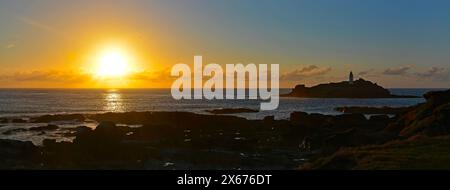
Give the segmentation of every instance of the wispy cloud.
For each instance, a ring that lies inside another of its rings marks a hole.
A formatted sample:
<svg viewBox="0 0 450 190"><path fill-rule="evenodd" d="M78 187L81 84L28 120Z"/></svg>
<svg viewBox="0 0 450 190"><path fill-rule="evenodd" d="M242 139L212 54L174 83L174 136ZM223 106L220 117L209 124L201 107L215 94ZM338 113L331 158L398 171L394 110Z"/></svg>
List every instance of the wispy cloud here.
<svg viewBox="0 0 450 190"><path fill-rule="evenodd" d="M161 81L172 80L170 73L170 69L172 68L165 68L165 69L158 71L150 71L146 70L138 72L132 73L129 77L129 79L134 80L143 81L147 81L156 82Z"/></svg>
<svg viewBox="0 0 450 190"><path fill-rule="evenodd" d="M309 65L309 66L294 70L295 71L288 72L284 74L281 76L281 80L289 80L293 81L305 79L303 78L307 77L314 77L324 75L331 71L331 68L329 67L319 67L315 65Z"/></svg>
<svg viewBox="0 0 450 190"><path fill-rule="evenodd" d="M409 66L402 66L404 67L389 68L384 71L383 74L388 75L404 75L408 74L408 71L412 68Z"/></svg>
<svg viewBox="0 0 450 190"><path fill-rule="evenodd" d="M16 44L14 43L10 43L6 45L5 46L6 49L11 49L16 47Z"/></svg>
<svg viewBox="0 0 450 190"><path fill-rule="evenodd" d="M45 24L33 19L26 17L18 17L19 20L24 23L31 26L48 32L56 34L60 34L60 32L55 28L49 25Z"/></svg>
<svg viewBox="0 0 450 190"><path fill-rule="evenodd" d="M450 69L446 68L438 67L432 67L427 70L419 72L414 73L415 75L416 76L425 79L442 80L446 80L450 79Z"/></svg>
<svg viewBox="0 0 450 190"><path fill-rule="evenodd" d="M441 73L445 71L447 69L443 68L433 67L425 71L421 72L417 72L415 73L417 76L426 78L436 76L436 75Z"/></svg>
<svg viewBox="0 0 450 190"><path fill-rule="evenodd" d="M357 73L357 76L365 76L374 75L374 71L376 70L373 69L368 69L370 70L359 71L361 72Z"/></svg>
<svg viewBox="0 0 450 190"><path fill-rule="evenodd" d="M76 82L85 81L92 78L91 77L91 76L87 74L83 74L75 72L49 71L32 71L28 72L17 72L13 74L9 74L0 75L0 80L4 80L20 82L27 82L31 81L40 82Z"/></svg>

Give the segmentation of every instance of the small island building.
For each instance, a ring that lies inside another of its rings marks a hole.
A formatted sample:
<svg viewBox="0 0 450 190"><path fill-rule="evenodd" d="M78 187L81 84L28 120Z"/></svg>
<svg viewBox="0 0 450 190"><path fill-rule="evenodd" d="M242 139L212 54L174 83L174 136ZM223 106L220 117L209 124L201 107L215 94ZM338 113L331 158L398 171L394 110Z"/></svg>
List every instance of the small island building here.
<svg viewBox="0 0 450 190"><path fill-rule="evenodd" d="M349 78L349 84L353 84L354 80L354 77L352 71L350 71Z"/></svg>

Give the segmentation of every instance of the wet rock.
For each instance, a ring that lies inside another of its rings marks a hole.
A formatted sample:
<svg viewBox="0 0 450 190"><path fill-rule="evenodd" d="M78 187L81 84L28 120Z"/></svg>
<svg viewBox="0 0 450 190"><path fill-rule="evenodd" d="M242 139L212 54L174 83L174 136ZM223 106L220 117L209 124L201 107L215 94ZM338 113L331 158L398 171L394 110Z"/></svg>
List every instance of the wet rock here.
<svg viewBox="0 0 450 190"><path fill-rule="evenodd" d="M373 122L378 123L384 123L386 124L392 120L388 117L390 116L384 115L372 115L371 117L370 115L369 121L373 123Z"/></svg>
<svg viewBox="0 0 450 190"><path fill-rule="evenodd" d="M6 135L10 135L14 133L23 132L29 131L27 129L21 128L15 128L17 129L13 129L3 132L2 134Z"/></svg>
<svg viewBox="0 0 450 190"><path fill-rule="evenodd" d="M263 121L264 125L272 125L274 123L275 119L275 117L273 116L267 116L263 118Z"/></svg>
<svg viewBox="0 0 450 190"><path fill-rule="evenodd" d="M411 108L409 107L336 107L334 110L344 113L350 113L369 114L400 114L405 112L409 110Z"/></svg>
<svg viewBox="0 0 450 190"><path fill-rule="evenodd" d="M60 128L56 125L52 125L50 124L46 126L34 127L29 128L30 131L43 131L56 130Z"/></svg>
<svg viewBox="0 0 450 190"><path fill-rule="evenodd" d="M32 118L32 122L37 123L47 123L55 121L84 121L85 119L85 117L83 115L79 114L68 114L66 115L46 115L34 118Z"/></svg>
<svg viewBox="0 0 450 190"><path fill-rule="evenodd" d="M214 114L227 114L244 113L255 113L260 111L258 110L246 108L221 108L223 109L206 110L206 112Z"/></svg>
<svg viewBox="0 0 450 190"><path fill-rule="evenodd" d="M28 141L22 141L6 139L0 139L0 155L7 155L12 156L10 155L15 155L21 152L28 152L32 150L35 150L36 147L32 142Z"/></svg>
<svg viewBox="0 0 450 190"><path fill-rule="evenodd" d="M73 129L70 129L70 132L71 130L74 134L78 134L86 132L92 131L92 129L88 127L84 126L79 126Z"/></svg>
<svg viewBox="0 0 450 190"><path fill-rule="evenodd" d="M78 133L77 137L74 141L75 144L81 144L86 145L93 144L91 145L106 144L115 144L120 142L125 135L124 131L120 130L120 128L116 126L116 124L112 122L101 122L96 128L95 130L88 130L85 128L79 128L81 129Z"/></svg>
<svg viewBox="0 0 450 190"><path fill-rule="evenodd" d="M0 163L0 169L29 169L38 168L39 153L38 148L28 141L26 142L14 140L4 139L0 139L0 157L2 160Z"/></svg>
<svg viewBox="0 0 450 190"><path fill-rule="evenodd" d="M19 118L13 118L15 119L11 119L11 123L26 123L27 121L23 119Z"/></svg>
<svg viewBox="0 0 450 190"><path fill-rule="evenodd" d="M365 126L370 125L369 121L368 123L366 117L362 114L341 114L343 115L338 115L336 116L332 119L333 123L333 125L338 127L342 127L361 126Z"/></svg>
<svg viewBox="0 0 450 190"><path fill-rule="evenodd" d="M44 139L42 143L44 145L42 146L49 147L53 147L57 145L57 143L55 139Z"/></svg>

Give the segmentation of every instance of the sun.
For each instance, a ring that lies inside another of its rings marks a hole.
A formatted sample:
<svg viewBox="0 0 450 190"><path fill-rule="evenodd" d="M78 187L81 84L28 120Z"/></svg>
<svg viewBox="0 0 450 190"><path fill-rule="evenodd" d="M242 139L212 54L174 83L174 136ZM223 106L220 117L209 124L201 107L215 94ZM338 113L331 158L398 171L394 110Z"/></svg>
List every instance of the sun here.
<svg viewBox="0 0 450 190"><path fill-rule="evenodd" d="M126 76L130 71L131 67L129 62L129 58L126 52L120 48L114 47L110 47L105 49L98 55L96 62L96 67L94 73L97 76L103 78L118 78Z"/></svg>

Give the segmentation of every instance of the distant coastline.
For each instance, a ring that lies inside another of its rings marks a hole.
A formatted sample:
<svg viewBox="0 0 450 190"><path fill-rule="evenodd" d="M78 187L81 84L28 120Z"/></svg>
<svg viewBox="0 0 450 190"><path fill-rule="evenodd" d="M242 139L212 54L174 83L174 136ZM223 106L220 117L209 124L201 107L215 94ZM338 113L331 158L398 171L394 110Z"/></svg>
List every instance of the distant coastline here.
<svg viewBox="0 0 450 190"><path fill-rule="evenodd" d="M286 94L282 94L281 97L292 97L315 98L420 98L419 96L407 95L398 95L392 94L389 90L382 87L377 84L370 81L365 80L361 78L353 82L353 76L351 72L349 81L344 81L336 83L320 84L315 86L309 87L304 86L306 85L297 85L290 93Z"/></svg>

